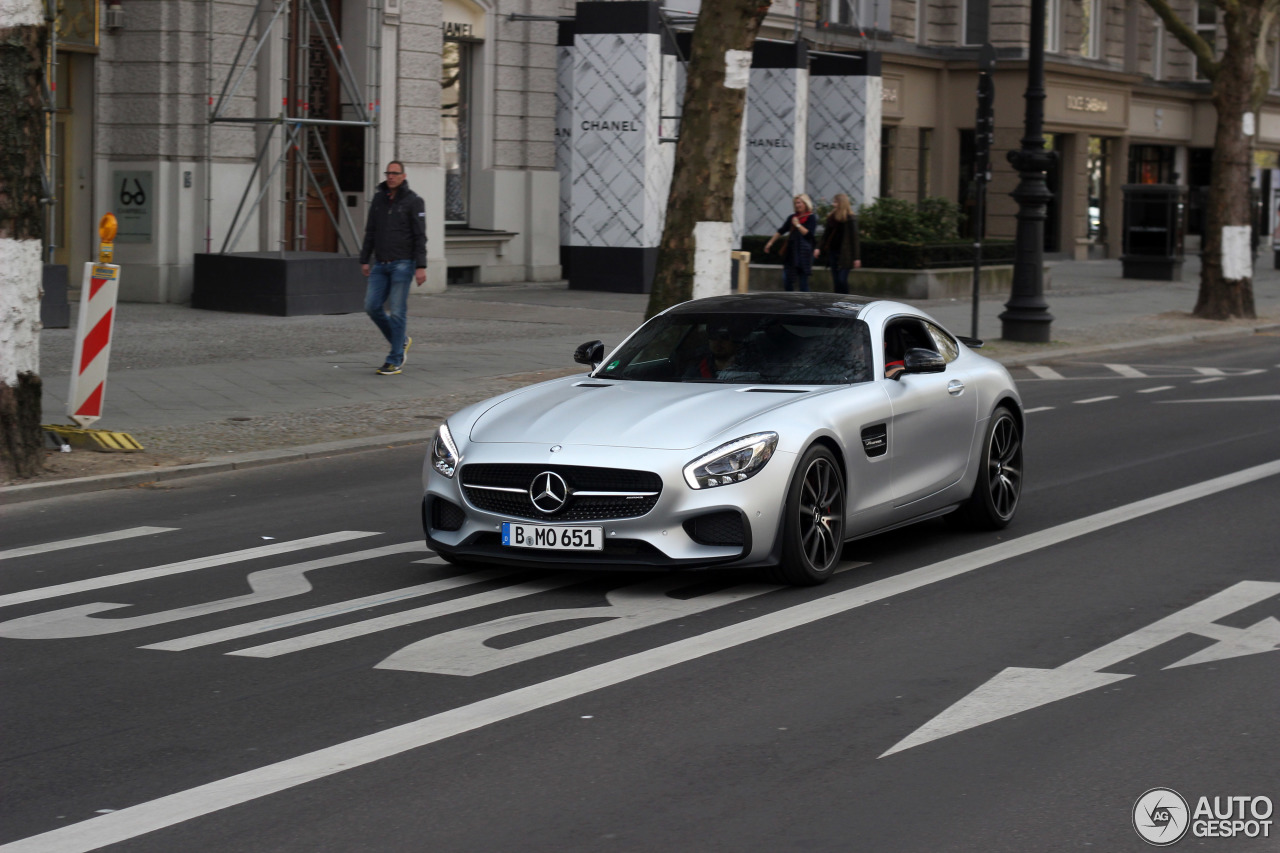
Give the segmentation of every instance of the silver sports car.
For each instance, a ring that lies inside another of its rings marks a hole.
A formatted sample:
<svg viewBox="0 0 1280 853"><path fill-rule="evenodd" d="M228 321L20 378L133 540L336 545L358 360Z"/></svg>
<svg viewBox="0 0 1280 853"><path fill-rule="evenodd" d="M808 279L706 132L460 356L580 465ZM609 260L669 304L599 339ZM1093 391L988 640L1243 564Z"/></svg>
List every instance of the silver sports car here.
<svg viewBox="0 0 1280 853"><path fill-rule="evenodd" d="M452 563L628 568L753 567L779 583L816 584L832 576L847 541L946 513L972 525L1000 529L1015 516L1022 485L1023 411L1016 387L1004 367L973 352L981 343L952 335L926 314L905 304L820 293L725 295L676 305L645 323L607 356L599 340L580 346L574 357L592 371L526 387L465 408L442 424L425 461L422 515L428 546Z"/></svg>

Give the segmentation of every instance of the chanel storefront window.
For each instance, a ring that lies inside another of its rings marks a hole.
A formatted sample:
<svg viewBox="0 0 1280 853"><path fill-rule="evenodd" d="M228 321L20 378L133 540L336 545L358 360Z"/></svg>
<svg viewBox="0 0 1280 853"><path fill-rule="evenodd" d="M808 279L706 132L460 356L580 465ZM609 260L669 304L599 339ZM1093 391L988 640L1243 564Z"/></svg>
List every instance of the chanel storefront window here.
<svg viewBox="0 0 1280 853"><path fill-rule="evenodd" d="M442 161L445 172L445 192L446 224L466 224L468 220L468 202L470 159L470 64L472 45L466 42L446 39L442 47L441 100L441 127Z"/></svg>

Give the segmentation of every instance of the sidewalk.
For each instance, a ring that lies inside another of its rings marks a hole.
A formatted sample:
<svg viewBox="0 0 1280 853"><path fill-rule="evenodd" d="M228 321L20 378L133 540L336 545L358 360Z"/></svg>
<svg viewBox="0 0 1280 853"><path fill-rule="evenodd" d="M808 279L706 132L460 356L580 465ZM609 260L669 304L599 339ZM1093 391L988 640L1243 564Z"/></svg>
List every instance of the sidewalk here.
<svg viewBox="0 0 1280 853"><path fill-rule="evenodd" d="M305 457L428 440L439 421L464 405L521 385L583 370L571 360L576 345L599 337L609 348L642 322L648 295L567 290L566 284L529 284L453 287L443 294L410 296L409 330L414 342L403 374L387 377L373 373L386 354L381 337L363 314L282 318L195 310L181 305L122 304L118 307L103 417L95 427L132 434L147 450L139 454L76 453L51 455L53 471L35 481L0 487L0 501L26 500ZM1123 280L1119 260L1052 263L1045 296L1053 318L1051 344L1021 344L999 340L1005 296L982 301L978 334L989 342L982 352L1009 365L1102 352L1164 340L1185 341L1200 336L1243 334L1280 323L1280 277L1267 252L1260 256L1253 283L1259 320L1218 323L1189 317L1198 291L1199 257L1188 256L1181 283ZM69 423L65 414L75 319L71 328L46 330L40 334L45 423ZM916 302L958 335L970 334L971 303L966 299Z"/></svg>

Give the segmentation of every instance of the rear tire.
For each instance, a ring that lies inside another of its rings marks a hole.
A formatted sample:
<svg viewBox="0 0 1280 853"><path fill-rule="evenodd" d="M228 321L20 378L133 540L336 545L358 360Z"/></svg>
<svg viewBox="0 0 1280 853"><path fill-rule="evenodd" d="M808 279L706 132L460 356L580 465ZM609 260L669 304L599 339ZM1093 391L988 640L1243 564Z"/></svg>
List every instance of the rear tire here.
<svg viewBox="0 0 1280 853"><path fill-rule="evenodd" d="M832 576L840 559L843 546L845 491L839 467L833 454L823 445L813 445L802 456L789 489L784 509L783 536L780 565L767 569L766 576L775 583L804 586L821 584Z"/></svg>
<svg viewBox="0 0 1280 853"><path fill-rule="evenodd" d="M973 491L965 503L953 514L955 520L975 529L993 530L1002 529L1012 521L1020 500L1023 478L1022 430L1017 420L1007 407L999 406L992 414L983 443L983 459Z"/></svg>

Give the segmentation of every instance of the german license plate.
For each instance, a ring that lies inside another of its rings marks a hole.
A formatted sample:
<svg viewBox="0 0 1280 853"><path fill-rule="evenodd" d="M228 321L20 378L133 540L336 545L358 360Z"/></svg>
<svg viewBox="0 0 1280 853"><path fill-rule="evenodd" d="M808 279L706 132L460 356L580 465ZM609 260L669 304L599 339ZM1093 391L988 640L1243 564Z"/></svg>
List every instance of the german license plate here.
<svg viewBox="0 0 1280 853"><path fill-rule="evenodd" d="M531 525L515 523L502 523L502 545L510 547L520 547L553 550L573 550L598 551L603 549L603 527L548 525Z"/></svg>

